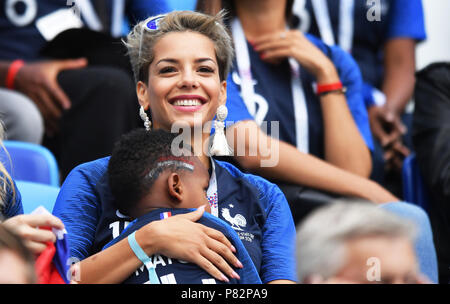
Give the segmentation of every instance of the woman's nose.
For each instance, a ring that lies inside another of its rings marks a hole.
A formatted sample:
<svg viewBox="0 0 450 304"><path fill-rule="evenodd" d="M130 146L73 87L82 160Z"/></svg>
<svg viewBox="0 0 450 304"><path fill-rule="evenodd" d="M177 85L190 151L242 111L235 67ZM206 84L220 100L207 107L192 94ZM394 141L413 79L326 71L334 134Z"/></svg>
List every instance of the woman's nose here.
<svg viewBox="0 0 450 304"><path fill-rule="evenodd" d="M191 72L185 72L181 74L181 78L178 84L178 87L181 88L189 88L189 89L193 88L197 88L199 85L199 83L195 76L195 74Z"/></svg>

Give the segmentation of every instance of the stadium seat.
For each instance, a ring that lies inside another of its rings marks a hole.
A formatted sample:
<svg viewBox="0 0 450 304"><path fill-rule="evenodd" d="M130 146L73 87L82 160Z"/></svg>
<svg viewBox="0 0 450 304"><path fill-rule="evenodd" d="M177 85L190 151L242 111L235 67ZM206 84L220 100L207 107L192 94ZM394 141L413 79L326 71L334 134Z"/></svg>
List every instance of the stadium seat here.
<svg viewBox="0 0 450 304"><path fill-rule="evenodd" d="M404 161L402 171L403 193L403 197L404 201L410 202L415 204L421 207L425 210L427 210L429 197L428 191L424 182L418 166L415 154L411 153Z"/></svg>
<svg viewBox="0 0 450 304"><path fill-rule="evenodd" d="M16 184L22 198L22 203L25 214L28 214L35 210L37 207L42 206L44 207L51 213L60 189L59 187L44 184L18 180L15 180Z"/></svg>
<svg viewBox="0 0 450 304"><path fill-rule="evenodd" d="M0 149L0 160L3 164L14 180L26 181L50 185L56 187L60 187L58 166L54 156L49 150L42 146L30 143L15 141L11 141L5 140L3 143L10 157L7 154L3 149Z"/></svg>

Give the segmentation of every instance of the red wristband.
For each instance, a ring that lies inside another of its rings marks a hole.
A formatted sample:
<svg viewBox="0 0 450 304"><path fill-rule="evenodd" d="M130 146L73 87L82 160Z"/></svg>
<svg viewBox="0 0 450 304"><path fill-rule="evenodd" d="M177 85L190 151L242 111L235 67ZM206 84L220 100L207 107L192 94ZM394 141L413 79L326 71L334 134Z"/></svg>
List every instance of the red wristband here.
<svg viewBox="0 0 450 304"><path fill-rule="evenodd" d="M15 78L19 70L24 66L25 62L22 60L16 60L12 62L8 69L8 73L6 79L6 87L9 89L14 89L14 84Z"/></svg>
<svg viewBox="0 0 450 304"><path fill-rule="evenodd" d="M319 95L326 92L335 91L343 89L343 86L341 82L336 82L338 83L324 84L318 84L316 94Z"/></svg>

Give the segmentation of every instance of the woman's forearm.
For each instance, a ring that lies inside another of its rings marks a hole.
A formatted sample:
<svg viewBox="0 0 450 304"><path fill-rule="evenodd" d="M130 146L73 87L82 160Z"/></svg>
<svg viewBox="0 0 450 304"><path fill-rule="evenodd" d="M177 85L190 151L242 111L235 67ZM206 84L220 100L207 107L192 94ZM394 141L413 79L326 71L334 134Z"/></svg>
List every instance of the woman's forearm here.
<svg viewBox="0 0 450 304"><path fill-rule="evenodd" d="M363 139L348 108L345 96L342 94L336 94L332 93L324 96L320 100L322 107L324 126L324 156L326 161L335 166L363 177L369 177L372 169L371 157L370 152Z"/></svg>
<svg viewBox="0 0 450 304"><path fill-rule="evenodd" d="M79 274L75 273L75 279L77 283L86 284L118 284L124 281L138 268L143 264L140 261L133 252L130 247L127 239L123 239L114 245L83 260L79 264Z"/></svg>
<svg viewBox="0 0 450 304"><path fill-rule="evenodd" d="M320 97L324 128L324 157L326 161L335 166L361 176L368 177L371 172L371 155L359 131L353 118L347 103L346 96L340 93L331 93ZM329 68L325 66L317 76L317 80L319 84L326 84L335 83L340 81L336 68L330 63Z"/></svg>
<svg viewBox="0 0 450 304"><path fill-rule="evenodd" d="M257 128L257 130L248 131L258 136L248 136L246 142L247 143L246 154L241 154L235 157L239 164L251 172L267 178L305 186L342 195L364 198L372 201L378 203L397 201L397 198L377 184L367 179L333 166L318 158L298 151L294 146L270 137L264 134L259 128L254 121L241 121L228 130L234 131L234 136L237 136L237 129L245 129L249 130ZM257 156L251 156L248 151L258 149L263 145L266 151L270 151L269 155L262 156L263 153L258 153ZM272 166L265 166L261 164L271 158Z"/></svg>
<svg viewBox="0 0 450 304"><path fill-rule="evenodd" d="M149 257L157 253L162 255L196 264L218 280L227 281L227 276L231 278L239 278L232 267L243 267L234 254L235 250L229 240L219 231L196 223L204 213L204 208L199 208L195 211L171 217L162 221L154 221L137 230L135 236L138 244ZM125 238L110 247L87 258L78 264L79 272L75 276L75 281L79 283L106 283L115 284L123 282L137 269L142 266L142 262L137 258L128 243L128 239Z"/></svg>

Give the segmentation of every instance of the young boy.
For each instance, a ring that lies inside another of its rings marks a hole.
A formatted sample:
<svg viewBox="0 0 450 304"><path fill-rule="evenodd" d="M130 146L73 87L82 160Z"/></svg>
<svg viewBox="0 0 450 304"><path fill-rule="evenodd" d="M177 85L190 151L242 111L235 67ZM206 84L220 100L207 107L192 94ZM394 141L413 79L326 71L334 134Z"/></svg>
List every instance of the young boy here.
<svg viewBox="0 0 450 304"><path fill-rule="evenodd" d="M104 247L105 248L127 237L132 249L145 265L136 270L135 274L129 277L124 283L178 284L201 284L222 283L214 279L206 272L197 265L165 257L158 254L148 258L134 239L134 231L155 220L162 220L173 215L191 212L193 208L204 206L206 211L210 213L210 207L206 194L210 178L207 170L196 156L173 156L181 154L182 150L177 147L172 147L172 143L177 135L161 130L152 131L136 130L124 135L116 145L108 165L108 177L115 205L119 212L134 219L120 235ZM245 248L234 230L225 222L206 212L198 222L207 226L221 231L231 242L237 251L237 257L245 267L234 271L240 276L240 280L229 278L229 283L261 283L259 276Z"/></svg>

